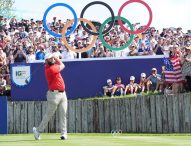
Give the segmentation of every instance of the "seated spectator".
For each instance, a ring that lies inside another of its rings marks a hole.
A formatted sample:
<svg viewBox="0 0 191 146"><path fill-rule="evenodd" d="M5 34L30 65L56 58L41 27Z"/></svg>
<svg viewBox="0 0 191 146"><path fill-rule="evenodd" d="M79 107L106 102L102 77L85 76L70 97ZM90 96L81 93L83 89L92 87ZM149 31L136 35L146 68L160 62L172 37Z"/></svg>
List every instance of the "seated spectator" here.
<svg viewBox="0 0 191 146"><path fill-rule="evenodd" d="M117 77L116 79L116 83L114 87L112 95L117 96L121 96L125 93L124 92L125 87L123 83L122 85L122 82L121 77Z"/></svg>
<svg viewBox="0 0 191 146"><path fill-rule="evenodd" d="M138 87L140 92L143 93L146 91L146 83L147 85L146 74L145 73L141 73L140 83L139 83Z"/></svg>
<svg viewBox="0 0 191 146"><path fill-rule="evenodd" d="M126 86L125 90L125 94L137 94L138 86L135 82L135 78L136 77L132 76L130 78L130 83Z"/></svg>
<svg viewBox="0 0 191 146"><path fill-rule="evenodd" d="M157 92L158 86L160 86L160 84L161 78L159 74L157 74L157 69L156 68L152 68L151 74L147 79L147 92L151 91L149 90L156 92ZM160 91L161 93L161 90Z"/></svg>
<svg viewBox="0 0 191 146"><path fill-rule="evenodd" d="M0 75L0 95L3 95L5 90L6 82L6 80L2 77L4 76Z"/></svg>
<svg viewBox="0 0 191 146"><path fill-rule="evenodd" d="M114 85L112 83L111 79L108 79L107 81L107 85L103 87L104 92L104 96L108 96L111 97L112 96L113 88L114 90Z"/></svg>

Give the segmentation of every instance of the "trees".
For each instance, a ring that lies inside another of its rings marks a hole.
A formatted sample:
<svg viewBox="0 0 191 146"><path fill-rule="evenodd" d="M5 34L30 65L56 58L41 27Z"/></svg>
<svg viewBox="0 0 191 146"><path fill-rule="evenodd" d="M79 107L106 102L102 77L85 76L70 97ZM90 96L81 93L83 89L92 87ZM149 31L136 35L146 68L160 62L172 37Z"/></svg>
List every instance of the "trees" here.
<svg viewBox="0 0 191 146"><path fill-rule="evenodd" d="M0 0L0 15L8 17L12 16L11 15L11 10L13 5L15 1L13 0Z"/></svg>

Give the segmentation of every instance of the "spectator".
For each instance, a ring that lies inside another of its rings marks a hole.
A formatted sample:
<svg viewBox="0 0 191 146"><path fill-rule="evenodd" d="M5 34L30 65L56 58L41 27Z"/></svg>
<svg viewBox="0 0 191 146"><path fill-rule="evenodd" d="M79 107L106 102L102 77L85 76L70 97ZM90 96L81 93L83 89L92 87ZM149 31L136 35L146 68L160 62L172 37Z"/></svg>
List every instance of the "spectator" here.
<svg viewBox="0 0 191 146"><path fill-rule="evenodd" d="M129 56L137 56L138 54L137 50L137 46L133 44L131 46L130 44L129 51L130 49Z"/></svg>
<svg viewBox="0 0 191 146"><path fill-rule="evenodd" d="M114 90L114 85L112 84L112 80L110 79L107 80L107 85L103 87L104 92L104 96L108 96L111 97L112 96L113 88Z"/></svg>
<svg viewBox="0 0 191 146"><path fill-rule="evenodd" d="M164 47L163 49L164 45L163 47L164 43L164 38L159 38L158 43L155 45L154 52L156 55L163 55L164 53L163 54Z"/></svg>
<svg viewBox="0 0 191 146"><path fill-rule="evenodd" d="M184 57L182 57L182 62L183 66L182 67L182 71L183 75L187 82L188 90L191 91L191 46L186 48L186 53Z"/></svg>
<svg viewBox="0 0 191 146"><path fill-rule="evenodd" d="M138 86L135 82L135 78L136 77L132 76L130 78L130 83L126 86L125 90L125 94L129 94L134 95L132 94L136 95L137 94Z"/></svg>
<svg viewBox="0 0 191 146"><path fill-rule="evenodd" d="M160 85L161 78L159 74L157 74L157 69L156 68L152 68L151 73L151 74L147 79L147 90L148 94L150 90L151 91L157 92L157 90ZM159 91L160 92L162 92L161 87Z"/></svg>
<svg viewBox="0 0 191 146"><path fill-rule="evenodd" d="M3 95L5 90L6 82L6 80L2 77L4 76L0 75L0 95Z"/></svg>
<svg viewBox="0 0 191 146"><path fill-rule="evenodd" d="M146 91L147 82L146 78L146 74L145 73L141 73L140 83L139 83L138 87L140 92L143 93Z"/></svg>
<svg viewBox="0 0 191 146"><path fill-rule="evenodd" d="M44 50L44 46L42 45L40 45L36 54L36 60L44 60L45 54Z"/></svg>
<svg viewBox="0 0 191 146"><path fill-rule="evenodd" d="M76 53L72 51L67 48L65 48L62 53L62 55L61 53L62 59L74 59L78 56L77 55Z"/></svg>
<svg viewBox="0 0 191 146"><path fill-rule="evenodd" d="M6 55L3 50L1 46L0 48L0 66L6 65Z"/></svg>
<svg viewBox="0 0 191 146"><path fill-rule="evenodd" d="M26 63L26 55L24 51L23 52L22 44L18 44L17 49L16 51L15 49L14 56L14 62L21 63Z"/></svg>
<svg viewBox="0 0 191 146"><path fill-rule="evenodd" d="M125 93L124 92L125 87L123 83L122 85L122 82L121 77L117 77L116 79L116 83L114 87L112 95L117 96L121 96Z"/></svg>
<svg viewBox="0 0 191 146"><path fill-rule="evenodd" d="M30 53L26 55L26 61L27 63L31 63L35 62L36 58L35 60L35 55L33 49L30 47L28 51Z"/></svg>

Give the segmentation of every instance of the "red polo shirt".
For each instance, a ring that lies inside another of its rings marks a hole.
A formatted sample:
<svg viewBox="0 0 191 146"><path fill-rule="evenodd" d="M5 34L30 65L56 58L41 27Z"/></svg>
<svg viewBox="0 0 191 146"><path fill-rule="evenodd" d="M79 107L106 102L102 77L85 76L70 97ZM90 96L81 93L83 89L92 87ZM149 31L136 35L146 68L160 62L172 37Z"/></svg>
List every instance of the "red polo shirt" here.
<svg viewBox="0 0 191 146"><path fill-rule="evenodd" d="M65 88L65 84L63 79L60 73L60 65L56 64L50 66L49 65L45 65L45 73L48 84L48 89L51 90L63 90L64 92Z"/></svg>

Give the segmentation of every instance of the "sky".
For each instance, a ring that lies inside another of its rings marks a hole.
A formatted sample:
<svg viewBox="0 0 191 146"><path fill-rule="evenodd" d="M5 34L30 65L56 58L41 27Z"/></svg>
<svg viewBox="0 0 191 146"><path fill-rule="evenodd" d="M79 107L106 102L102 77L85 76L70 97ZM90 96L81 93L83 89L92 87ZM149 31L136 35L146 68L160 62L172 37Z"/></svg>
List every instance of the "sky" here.
<svg viewBox="0 0 191 146"><path fill-rule="evenodd" d="M152 10L153 15L153 19L151 25L155 27L160 30L163 28L174 27L182 27L184 32L191 29L191 0L142 0L149 5ZM14 9L17 11L14 11L17 16L27 19L33 18L42 20L44 13L49 6L55 3L65 3L73 7L76 12L78 19L82 10L87 4L94 0L15 0ZM145 6L139 3L131 3L124 8L121 15L127 19L132 23L140 22L140 25L147 25L149 18L149 14ZM101 5L94 5L90 7L85 11L84 18L89 20L93 20L103 22L109 17L111 17L109 10L105 7ZM69 9L62 7L57 7L48 12L47 20L52 20L53 16L55 16L59 19L63 20L69 19L73 19L73 16ZM110 5L114 12L117 17L118 11L122 4L128 0L100 0Z"/></svg>

